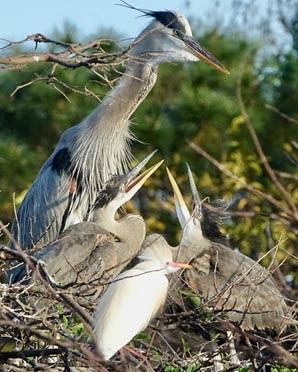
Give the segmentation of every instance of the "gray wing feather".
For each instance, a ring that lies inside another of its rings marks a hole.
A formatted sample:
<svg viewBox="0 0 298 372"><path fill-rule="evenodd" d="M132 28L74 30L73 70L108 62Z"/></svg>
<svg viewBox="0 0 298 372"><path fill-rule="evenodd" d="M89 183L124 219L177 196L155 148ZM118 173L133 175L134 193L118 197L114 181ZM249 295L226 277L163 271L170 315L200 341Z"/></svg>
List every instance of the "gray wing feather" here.
<svg viewBox="0 0 298 372"><path fill-rule="evenodd" d="M200 270L201 265L200 258L195 260L194 264L198 268L187 273L189 282L193 288L198 290L206 302L218 310L225 311L227 315L230 319L239 323L244 329L263 328L278 328L283 322L284 318L288 312L288 308L270 273L258 263L246 256L223 245L212 242L209 250L210 268L208 274L204 271Z"/></svg>
<svg viewBox="0 0 298 372"><path fill-rule="evenodd" d="M34 244L39 243L44 244L54 239L59 233L63 215L68 203L68 194L67 190L69 181L68 177L64 173L60 176L49 167L43 168L27 193L18 211L17 218L18 222L15 220L12 227L12 234L23 248L29 248Z"/></svg>
<svg viewBox="0 0 298 372"><path fill-rule="evenodd" d="M55 239L61 231L62 218L69 202L69 188L70 178L64 171L59 175L51 166L54 158L58 151L65 147L72 149L76 132L79 128L79 125L67 129L62 135L59 142L54 151L44 164L21 204L17 214L17 219L14 220L11 231L14 238L18 241L22 248L29 248L36 244L41 246ZM79 211L74 204L63 229L74 223L83 221L84 210L87 209L87 201L81 199L82 207Z"/></svg>

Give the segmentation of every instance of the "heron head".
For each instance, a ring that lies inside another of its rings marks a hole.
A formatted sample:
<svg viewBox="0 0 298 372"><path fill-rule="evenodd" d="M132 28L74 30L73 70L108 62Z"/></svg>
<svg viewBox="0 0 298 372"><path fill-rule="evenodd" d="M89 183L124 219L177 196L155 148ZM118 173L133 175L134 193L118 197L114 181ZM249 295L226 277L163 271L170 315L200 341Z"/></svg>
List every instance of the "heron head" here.
<svg viewBox="0 0 298 372"><path fill-rule="evenodd" d="M167 172L173 189L176 211L180 224L183 230L183 234L182 239L183 243L187 244L195 242L203 237L213 241L217 241L224 244L227 240L227 236L220 231L220 223L227 215L225 204L221 201L216 202L217 205L207 205L201 201L193 176L192 172L188 164L186 164L187 166L189 181L192 194L193 206L192 212L190 213L178 186L172 174L167 167Z"/></svg>
<svg viewBox="0 0 298 372"><path fill-rule="evenodd" d="M176 11L154 11L139 9L145 16L153 18L151 22L145 29L136 39L133 44L130 55L145 61L150 61L154 64L165 62L201 61L207 64L221 72L229 74L228 70L206 49L197 41L193 37L190 25L186 17L182 14Z"/></svg>
<svg viewBox="0 0 298 372"><path fill-rule="evenodd" d="M157 151L153 151L152 153L147 156L144 160L139 163L131 170L127 173L123 175L112 176L106 183L104 188L100 192L98 196L94 205L94 209L109 210L113 217L117 210L134 196L136 192L140 189L145 182L159 167L163 163L163 159L142 173L140 174L141 171Z"/></svg>
<svg viewBox="0 0 298 372"><path fill-rule="evenodd" d="M173 254L171 248L163 236L155 233L148 236L144 243L144 248L138 257L140 261L147 262L151 270L160 270L164 274L170 274L182 269L189 269L193 267L188 264L173 261Z"/></svg>
<svg viewBox="0 0 298 372"><path fill-rule="evenodd" d="M193 203L193 208L191 214L189 210L178 186L175 179L167 167L167 172L174 194L174 198L176 211L179 222L183 231L183 238L198 239L202 238L202 228L201 224L202 220L202 203L197 189L195 184L191 170L187 163L188 175L192 193Z"/></svg>

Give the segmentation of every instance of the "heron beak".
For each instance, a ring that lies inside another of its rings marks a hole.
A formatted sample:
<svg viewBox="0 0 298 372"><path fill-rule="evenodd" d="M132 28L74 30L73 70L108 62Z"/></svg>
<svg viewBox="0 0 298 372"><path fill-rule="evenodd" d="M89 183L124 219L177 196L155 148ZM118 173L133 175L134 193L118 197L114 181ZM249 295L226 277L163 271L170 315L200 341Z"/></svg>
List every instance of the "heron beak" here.
<svg viewBox="0 0 298 372"><path fill-rule="evenodd" d="M168 176L169 179L174 193L174 198L176 211L178 218L179 221L182 228L183 229L186 225L190 217L190 213L187 207L183 197L177 184L173 176L168 168L166 168Z"/></svg>
<svg viewBox="0 0 298 372"><path fill-rule="evenodd" d="M188 163L186 163L188 173L189 181L191 189L193 199L194 203L196 206L201 205L201 201L198 190L197 189L193 176L191 169Z"/></svg>
<svg viewBox="0 0 298 372"><path fill-rule="evenodd" d="M126 178L126 184L124 190L125 193L135 194L142 186L145 182L160 166L163 162L165 160L162 160L154 165L144 172L142 174L138 175L139 173L144 167L156 152L158 150L156 150L149 155L141 162L129 172Z"/></svg>
<svg viewBox="0 0 298 372"><path fill-rule="evenodd" d="M185 44L188 48L190 52L200 60L205 63L219 71L228 75L230 75L230 73L213 55L206 49L198 43L195 39L190 36L187 35L183 35L182 39Z"/></svg>
<svg viewBox="0 0 298 372"><path fill-rule="evenodd" d="M188 264L181 263L175 262L168 262L168 265L175 268L184 269L191 269L193 268L192 265Z"/></svg>
<svg viewBox="0 0 298 372"><path fill-rule="evenodd" d="M157 163L144 172L143 173L132 180L126 185L125 192L131 192L133 188L135 191L135 192L140 189L145 182L160 166L164 161L165 160L161 160L161 161Z"/></svg>
<svg viewBox="0 0 298 372"><path fill-rule="evenodd" d="M189 181L191 189L194 206L193 212L192 213L192 217L194 221L199 220L200 222L202 215L202 204L193 176L191 169L188 163L186 163L188 173Z"/></svg>

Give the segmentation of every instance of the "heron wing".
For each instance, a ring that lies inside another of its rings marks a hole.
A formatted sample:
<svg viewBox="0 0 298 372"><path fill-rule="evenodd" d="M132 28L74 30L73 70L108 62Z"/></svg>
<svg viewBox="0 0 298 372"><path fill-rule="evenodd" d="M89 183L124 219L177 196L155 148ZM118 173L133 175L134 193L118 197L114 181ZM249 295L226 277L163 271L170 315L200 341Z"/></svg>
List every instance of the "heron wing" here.
<svg viewBox="0 0 298 372"><path fill-rule="evenodd" d="M78 189L70 173L71 165L71 154L69 149L78 128L78 125L65 131L52 155L47 159L18 209L17 217L14 221L12 227L12 235L19 243L24 248L29 248L37 244L41 246L52 241L64 230L71 225L83 221L84 215L88 207L88 202L82 195L78 195ZM80 204L80 208L76 207Z"/></svg>
<svg viewBox="0 0 298 372"><path fill-rule="evenodd" d="M156 314L165 301L168 287L168 281L166 277L158 273L147 273L137 268L133 268L117 276L114 282L108 288L101 298L96 308L95 321L95 330L98 346L104 357L108 359L122 347L128 343L131 339L145 328Z"/></svg>
<svg viewBox="0 0 298 372"><path fill-rule="evenodd" d="M190 282L196 287L206 302L216 309L225 312L230 319L239 323L246 329L274 327L280 326L287 311L287 307L270 273L258 263L248 257L221 244L211 243L210 250L211 266L208 275L198 270L192 270ZM197 261L197 267L201 263Z"/></svg>

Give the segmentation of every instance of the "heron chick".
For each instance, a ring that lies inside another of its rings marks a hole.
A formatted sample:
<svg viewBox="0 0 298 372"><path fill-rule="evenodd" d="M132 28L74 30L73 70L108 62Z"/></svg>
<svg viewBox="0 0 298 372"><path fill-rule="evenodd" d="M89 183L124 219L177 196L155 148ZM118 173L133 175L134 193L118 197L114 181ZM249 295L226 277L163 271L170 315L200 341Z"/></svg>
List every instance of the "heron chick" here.
<svg viewBox="0 0 298 372"><path fill-rule="evenodd" d="M115 217L117 210L133 197L146 181L158 168L162 164L163 160L159 162L140 174L142 170L156 152L155 150L130 171L123 175L111 178L97 197L96 201L92 208L96 219L95 223L85 222L69 227L56 241L44 247L33 256L37 259L42 260L49 275L59 282L70 283L76 280L78 270L80 279L84 282L95 276L100 277L103 270L116 266L115 270L109 271L111 275L114 271L118 273L124 262L135 256L140 249L145 237L146 229L145 223L141 215L128 214L119 219ZM25 268L23 264L9 270L7 274L7 280L14 282L21 279L25 274Z"/></svg>
<svg viewBox="0 0 298 372"><path fill-rule="evenodd" d="M193 269L186 274L186 278L191 288L197 292L205 302L218 311L223 311L229 319L239 324L241 328L248 330L269 328L279 330L284 326L292 322L289 318L290 310L286 304L270 273L257 262L238 251L232 249L227 245L212 241L212 236L204 236L202 205L190 168L188 166L188 172L194 205L192 213L189 212L183 197L174 178L167 168L168 175L173 189L176 210L183 233L178 252L180 260L192 263ZM216 222L213 221L214 226L213 230L219 232Z"/></svg>
<svg viewBox="0 0 298 372"><path fill-rule="evenodd" d="M169 282L166 276L184 268L190 268L190 265L181 263L173 262L172 251L163 237L158 234L152 234L149 239L146 239L146 246L139 256L140 262L132 268L119 274L107 288L96 307L94 327L97 343L97 348L105 360L110 359L117 351L130 342L130 340L140 332L145 329L161 308L165 303L169 285Z"/></svg>

